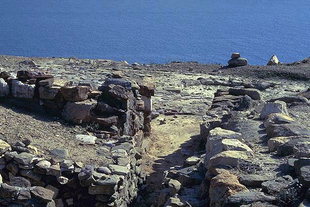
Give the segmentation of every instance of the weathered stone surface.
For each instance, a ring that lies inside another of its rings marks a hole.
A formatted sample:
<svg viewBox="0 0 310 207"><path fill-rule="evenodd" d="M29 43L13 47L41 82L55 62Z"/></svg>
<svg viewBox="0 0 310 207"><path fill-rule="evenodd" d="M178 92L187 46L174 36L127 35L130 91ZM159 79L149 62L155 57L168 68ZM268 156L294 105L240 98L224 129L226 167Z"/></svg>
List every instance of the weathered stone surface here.
<svg viewBox="0 0 310 207"><path fill-rule="evenodd" d="M85 144L94 145L96 141L97 137L89 135L85 135L79 134L75 136L77 141L82 142L80 143Z"/></svg>
<svg viewBox="0 0 310 207"><path fill-rule="evenodd" d="M86 100L88 101L78 102L69 102L66 104L62 113L62 117L66 120L71 122L79 124L91 121L92 119L91 115L91 111L95 106L96 102L94 101Z"/></svg>
<svg viewBox="0 0 310 207"><path fill-rule="evenodd" d="M218 175L211 179L209 191L210 206L215 207L220 207L224 205L226 198L239 192L246 191L248 191L246 187L244 185L240 184L236 176L227 172Z"/></svg>
<svg viewBox="0 0 310 207"><path fill-rule="evenodd" d="M31 191L32 196L33 196L38 199L42 201L47 203L48 202L52 201L54 196L54 192L51 190L38 186L34 187Z"/></svg>
<svg viewBox="0 0 310 207"><path fill-rule="evenodd" d="M231 67L233 67L246 66L248 63L247 59L243 58L233 58L235 59L230 59L228 62L228 66Z"/></svg>
<svg viewBox="0 0 310 207"><path fill-rule="evenodd" d="M7 151L11 149L11 146L6 142L0 139L0 155L1 155Z"/></svg>
<svg viewBox="0 0 310 207"><path fill-rule="evenodd" d="M26 179L22 177L11 177L10 180L10 185L18 187L22 187L26 188L31 186L30 180L29 182L27 179Z"/></svg>
<svg viewBox="0 0 310 207"><path fill-rule="evenodd" d="M252 155L251 153L244 151L224 151L210 158L209 162L208 163L208 169L210 169L216 167L223 166L236 167L238 166L240 162L247 162Z"/></svg>
<svg viewBox="0 0 310 207"><path fill-rule="evenodd" d="M254 203L255 202L271 202L271 203L276 201L276 198L272 196L268 196L266 195L262 192L252 191L248 191L250 192L239 192L229 197L228 198L225 207L233 206L237 206ZM264 205L260 207L267 206L265 205Z"/></svg>
<svg viewBox="0 0 310 207"><path fill-rule="evenodd" d="M118 179L116 178L110 177L112 178L103 179L105 180L100 180L96 182L96 185L93 185L88 188L88 193L91 195L101 195L99 194L108 195L112 195L115 191L118 183Z"/></svg>
<svg viewBox="0 0 310 207"><path fill-rule="evenodd" d="M230 88L229 90L229 94L238 96L241 95L246 95L250 97L254 100L261 100L261 96L259 90L250 88Z"/></svg>
<svg viewBox="0 0 310 207"><path fill-rule="evenodd" d="M59 93L60 91L60 87L56 86L52 86L54 87L39 87L39 96L41 99L50 100L54 100Z"/></svg>
<svg viewBox="0 0 310 207"><path fill-rule="evenodd" d="M113 173L119 175L126 175L130 172L127 166L123 166L110 164L109 167L112 172Z"/></svg>
<svg viewBox="0 0 310 207"><path fill-rule="evenodd" d="M269 102L265 104L260 114L260 118L263 119L269 118L268 117L269 115L275 113L281 113L287 115L288 115L287 106L286 108L286 103L282 101L276 101L274 102Z"/></svg>
<svg viewBox="0 0 310 207"><path fill-rule="evenodd" d="M306 128L299 124L271 124L266 128L266 132L269 138L270 137L283 137L294 136L298 136L303 135L310 136L310 130Z"/></svg>
<svg viewBox="0 0 310 207"><path fill-rule="evenodd" d="M273 102L276 101L282 101L288 104L297 103L303 103L307 104L309 103L308 99L302 96L284 96L282 97L269 100Z"/></svg>
<svg viewBox="0 0 310 207"><path fill-rule="evenodd" d="M4 97L8 96L10 92L8 84L7 84L3 78L0 78L0 97Z"/></svg>
<svg viewBox="0 0 310 207"><path fill-rule="evenodd" d="M63 87L59 90L61 90L62 95L66 101L73 102L77 102L86 100L88 97L89 92L90 94L90 88L86 86L65 86L67 87Z"/></svg>
<svg viewBox="0 0 310 207"><path fill-rule="evenodd" d="M276 65L280 64L280 62L276 55L272 55L272 56L268 62L267 65Z"/></svg>
<svg viewBox="0 0 310 207"><path fill-rule="evenodd" d="M33 155L29 153L23 152L19 154L14 157L14 160L18 163L22 165L27 165L31 164L34 158L34 155Z"/></svg>
<svg viewBox="0 0 310 207"><path fill-rule="evenodd" d="M101 117L95 118L94 121L100 125L106 127L114 125L117 125L119 120L118 116L112 116L110 117L103 118Z"/></svg>
<svg viewBox="0 0 310 207"><path fill-rule="evenodd" d="M291 138L289 137L274 137L268 140L268 145L269 151L274 152L272 151L277 151L277 148L281 145L291 140Z"/></svg>
<svg viewBox="0 0 310 207"><path fill-rule="evenodd" d="M296 157L310 157L310 140L308 136L304 137L291 139L290 141L289 141L277 147L277 154L281 156L285 156L293 154L295 154Z"/></svg>
<svg viewBox="0 0 310 207"><path fill-rule="evenodd" d="M269 194L273 195L277 195L282 189L286 188L289 184L293 182L293 180L291 176L282 176L284 177L279 177L273 180L267 181L262 183L262 187L263 191Z"/></svg>
<svg viewBox="0 0 310 207"><path fill-rule="evenodd" d="M18 98L32 99L34 97L35 89L35 85L32 85L24 84L21 82L17 80L12 80L12 85L11 92L13 97Z"/></svg>
<svg viewBox="0 0 310 207"><path fill-rule="evenodd" d="M241 175L239 179L240 183L248 187L253 187L257 188L262 186L261 185L262 183L271 179L271 176L264 175L252 174L249 174L245 175Z"/></svg>
<svg viewBox="0 0 310 207"><path fill-rule="evenodd" d="M268 115L267 119L264 121L264 125L266 128L271 125L274 124L289 124L294 122L294 119L285 114L278 113L274 113L269 115Z"/></svg>
<svg viewBox="0 0 310 207"><path fill-rule="evenodd" d="M51 149L51 154L55 157L57 158L64 159L68 157L69 157L69 153L67 149L56 148L52 150Z"/></svg>

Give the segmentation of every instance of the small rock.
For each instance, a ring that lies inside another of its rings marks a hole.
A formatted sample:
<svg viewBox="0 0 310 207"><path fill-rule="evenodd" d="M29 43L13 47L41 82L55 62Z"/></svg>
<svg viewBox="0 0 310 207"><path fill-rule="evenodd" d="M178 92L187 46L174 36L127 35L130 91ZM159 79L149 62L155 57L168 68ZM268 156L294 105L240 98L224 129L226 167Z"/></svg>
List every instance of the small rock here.
<svg viewBox="0 0 310 207"><path fill-rule="evenodd" d="M77 140L83 144L85 144L94 145L96 141L97 137L89 135L85 135L79 134L75 136Z"/></svg>
<svg viewBox="0 0 310 207"><path fill-rule="evenodd" d="M280 64L280 63L276 55L272 55L272 56L268 62L267 65L276 65Z"/></svg>
<svg viewBox="0 0 310 207"><path fill-rule="evenodd" d="M200 160L200 158L195 156L190 156L192 157L188 157L185 161L186 164L189 165L193 165L197 164Z"/></svg>
<svg viewBox="0 0 310 207"><path fill-rule="evenodd" d="M179 191L181 188L181 184L178 180L170 179L168 183L168 184L170 191L170 195L172 195L172 196L179 192Z"/></svg>
<svg viewBox="0 0 310 207"><path fill-rule="evenodd" d="M69 157L69 151L66 149L57 148L52 150L51 149L51 153L54 157L62 159L65 159Z"/></svg>

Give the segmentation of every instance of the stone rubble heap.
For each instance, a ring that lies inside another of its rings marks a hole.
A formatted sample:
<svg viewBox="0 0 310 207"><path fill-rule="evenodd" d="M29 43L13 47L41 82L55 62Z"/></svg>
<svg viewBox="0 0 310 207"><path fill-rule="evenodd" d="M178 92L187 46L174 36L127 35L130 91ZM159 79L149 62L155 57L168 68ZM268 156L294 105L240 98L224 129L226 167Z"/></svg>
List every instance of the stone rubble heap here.
<svg viewBox="0 0 310 207"><path fill-rule="evenodd" d="M100 143L100 155L104 156L104 163L100 166L85 165L68 159L64 156L58 156L47 158L39 154L37 149L27 140L17 142L11 145L4 140L0 139L0 206L83 206L118 206L127 206L137 195L138 186L144 182L145 176L141 169L142 160L141 159L147 145L146 137L150 132L150 126L152 105L151 98L154 94L154 85L147 83L137 84L119 77L107 79L102 86L95 90L91 83L67 84L58 84L51 75L38 72L19 71L16 77L5 72L0 73L0 95L5 100L13 99L19 101L26 100L40 105L48 112L52 112L61 115L65 120L78 124L92 124L99 125L95 135L105 141ZM78 140L93 144L96 138L89 136L78 135ZM57 155L61 152L51 152Z"/></svg>

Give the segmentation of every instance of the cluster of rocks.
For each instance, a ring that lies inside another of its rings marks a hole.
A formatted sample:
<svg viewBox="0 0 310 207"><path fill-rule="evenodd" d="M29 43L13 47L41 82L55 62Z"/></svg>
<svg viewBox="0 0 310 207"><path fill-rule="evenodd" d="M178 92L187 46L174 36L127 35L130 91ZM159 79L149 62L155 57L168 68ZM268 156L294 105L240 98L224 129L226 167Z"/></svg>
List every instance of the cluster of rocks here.
<svg viewBox="0 0 310 207"><path fill-rule="evenodd" d="M260 92L256 89L236 88L231 88L227 90L217 90L212 106L205 117L205 121L201 126L201 136L206 140L206 153L204 159L206 174L205 180L202 186L209 186L202 191L202 195L207 195L209 206L298 206L307 206L310 196L309 169L310 146L309 145L310 131L290 117L287 105L305 104L308 108L309 102L301 97L284 97L266 102L261 100Z"/></svg>
<svg viewBox="0 0 310 207"><path fill-rule="evenodd" d="M76 124L88 123L97 126L94 130L96 137L86 135L77 135L76 139L86 144L94 144L97 137L102 140L98 146L98 152L103 159L100 165L85 165L80 162L75 162L67 158L65 151L57 149L51 151L52 157L45 157L39 153L37 148L31 145L29 140L19 141L11 145L4 140L0 138L0 206L94 206L127 206L137 196L138 186L145 181L145 173L141 170L142 158L148 143L145 138L152 131L150 126L152 106L151 98L154 94L154 85L150 83L136 83L123 79L117 73L111 78L107 78L103 84L97 89L89 83L67 83L63 84L57 83L51 75L39 72L19 71L16 76L5 72L0 73L0 96L5 100L28 101L43 107L48 112L59 114L63 119Z"/></svg>

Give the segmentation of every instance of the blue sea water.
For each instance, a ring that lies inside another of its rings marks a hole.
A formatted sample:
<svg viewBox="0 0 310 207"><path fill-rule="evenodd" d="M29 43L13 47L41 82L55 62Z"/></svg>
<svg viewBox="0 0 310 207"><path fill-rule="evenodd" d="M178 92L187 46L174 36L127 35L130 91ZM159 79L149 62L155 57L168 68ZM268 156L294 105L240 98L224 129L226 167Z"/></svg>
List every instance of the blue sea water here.
<svg viewBox="0 0 310 207"><path fill-rule="evenodd" d="M218 63L225 64L230 56L230 53L236 51L249 60L250 64L266 64L271 55L276 54L282 62L296 61L310 56L310 0L305 0L0 0L0 54L25 56L58 57L100 58L145 63L165 63L171 61L197 61L203 63Z"/></svg>

